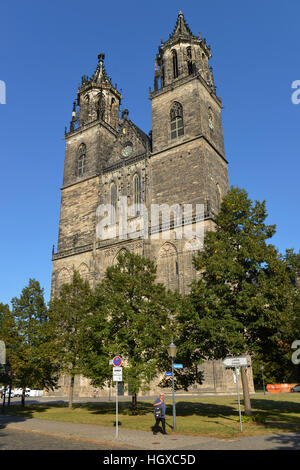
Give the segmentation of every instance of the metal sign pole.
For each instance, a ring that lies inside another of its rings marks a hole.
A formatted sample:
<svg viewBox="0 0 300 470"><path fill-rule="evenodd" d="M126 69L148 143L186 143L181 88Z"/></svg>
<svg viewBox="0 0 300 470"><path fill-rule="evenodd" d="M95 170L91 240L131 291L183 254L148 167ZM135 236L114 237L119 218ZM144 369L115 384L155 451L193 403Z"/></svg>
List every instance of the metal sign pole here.
<svg viewBox="0 0 300 470"><path fill-rule="evenodd" d="M264 365L261 365L262 376L263 386L264 396L265 394L265 390L264 375Z"/></svg>
<svg viewBox="0 0 300 470"><path fill-rule="evenodd" d="M3 391L4 394L3 399L2 410L2 414L5 414L5 404L7 389L7 385L5 384Z"/></svg>
<svg viewBox="0 0 300 470"><path fill-rule="evenodd" d="M172 387L173 405L173 430L176 431L176 416L175 399L174 380L174 362L172 357Z"/></svg>
<svg viewBox="0 0 300 470"><path fill-rule="evenodd" d="M239 413L240 425L240 429L241 433L243 429L242 427L242 423L241 410L240 401L239 384L238 369L236 366L235 368L236 381L237 387L238 405Z"/></svg>
<svg viewBox="0 0 300 470"><path fill-rule="evenodd" d="M118 383L120 382L116 381L116 440L118 437Z"/></svg>
<svg viewBox="0 0 300 470"><path fill-rule="evenodd" d="M121 363L122 365L122 360L119 356L115 356L112 361L113 366L114 364L113 371L113 380L116 384L116 433L115 437L117 440L118 436L118 383L123 381L122 380L122 370Z"/></svg>

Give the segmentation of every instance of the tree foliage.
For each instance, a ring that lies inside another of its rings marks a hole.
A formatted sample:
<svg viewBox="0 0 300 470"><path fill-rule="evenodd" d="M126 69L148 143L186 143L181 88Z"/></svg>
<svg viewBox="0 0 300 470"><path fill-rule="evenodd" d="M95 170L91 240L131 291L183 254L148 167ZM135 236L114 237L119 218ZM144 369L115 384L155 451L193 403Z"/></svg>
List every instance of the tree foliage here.
<svg viewBox="0 0 300 470"><path fill-rule="evenodd" d="M133 398L132 412L136 414L136 394L140 391L149 389L149 384L159 373L158 365L162 355L166 355L166 350L171 334L170 328L173 303L173 295L167 292L164 286L155 282L156 268L151 261L128 251L119 254L117 265L109 267L104 278L97 288L95 294L97 301L97 306L93 314L88 318L90 358L86 373L92 380L95 385L102 385L106 378L110 378L112 374L112 367L108 368L108 361L118 354L124 360L123 379L128 385Z"/></svg>
<svg viewBox="0 0 300 470"><path fill-rule="evenodd" d="M215 230L206 233L203 251L199 252L194 261L196 269L201 273L201 278L193 283L190 296L191 305L190 312L183 313L179 318L182 325L182 342L188 341L190 350L198 351L198 356L214 359L221 359L228 355L250 354L253 358L263 362L266 366L271 362L282 362L288 349L295 306L295 289L291 279L291 256L289 265L287 261L268 240L275 234L275 226L266 224L267 215L265 202L251 201L246 191L233 186L223 200L220 211L217 217Z"/></svg>
<svg viewBox="0 0 300 470"><path fill-rule="evenodd" d="M11 367L13 384L17 387L26 388L45 388L52 389L55 385L57 381L57 369L49 353L47 346L49 339L47 332L48 314L43 291L38 281L34 279L30 279L28 284L22 291L21 296L12 298L12 311L10 321L13 328L12 333L12 341L9 347L9 359ZM24 394L23 396L23 405L24 403Z"/></svg>
<svg viewBox="0 0 300 470"><path fill-rule="evenodd" d="M91 314L92 302L93 298L91 288L88 282L83 280L78 272L74 271L71 283L62 285L59 295L50 301L49 310L49 320L48 331L51 338L49 345L49 351L55 355L55 360L59 368L61 374L66 374L70 376L69 402L69 407L72 408L74 382L75 376L82 373L83 369L83 351L85 342L86 330L86 318Z"/></svg>

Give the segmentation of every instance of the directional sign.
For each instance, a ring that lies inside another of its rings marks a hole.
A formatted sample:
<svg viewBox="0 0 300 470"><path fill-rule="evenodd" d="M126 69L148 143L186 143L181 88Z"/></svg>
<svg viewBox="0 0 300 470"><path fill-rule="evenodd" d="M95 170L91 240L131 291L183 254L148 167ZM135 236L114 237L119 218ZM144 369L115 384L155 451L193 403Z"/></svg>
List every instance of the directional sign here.
<svg viewBox="0 0 300 470"><path fill-rule="evenodd" d="M167 372L166 371L165 376L169 377L167 376L172 376L172 372Z"/></svg>
<svg viewBox="0 0 300 470"><path fill-rule="evenodd" d="M113 361L113 365L116 367L120 367L122 363L122 361L121 357L117 356L115 357L114 357L112 361Z"/></svg>
<svg viewBox="0 0 300 470"><path fill-rule="evenodd" d="M249 364L247 356L240 356L236 357L227 357L221 362L227 367L238 367L249 366Z"/></svg>
<svg viewBox="0 0 300 470"><path fill-rule="evenodd" d="M179 368L183 368L183 364L174 364L173 367L179 369Z"/></svg>
<svg viewBox="0 0 300 470"><path fill-rule="evenodd" d="M122 367L114 367L113 370L113 381L120 382L122 382Z"/></svg>

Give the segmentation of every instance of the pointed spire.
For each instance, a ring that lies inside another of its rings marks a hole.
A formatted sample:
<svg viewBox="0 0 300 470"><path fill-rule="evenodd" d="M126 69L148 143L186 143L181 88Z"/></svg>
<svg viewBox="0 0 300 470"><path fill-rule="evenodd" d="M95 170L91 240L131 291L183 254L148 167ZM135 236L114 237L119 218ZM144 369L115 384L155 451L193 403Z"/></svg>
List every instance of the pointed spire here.
<svg viewBox="0 0 300 470"><path fill-rule="evenodd" d="M173 38L181 35L188 36L193 36L193 34L190 29L187 23L186 22L183 14L182 11L179 11L176 24L172 34L171 37Z"/></svg>
<svg viewBox="0 0 300 470"><path fill-rule="evenodd" d="M98 56L98 65L96 70L91 79L93 82L100 83L109 83L111 84L110 78L107 76L104 64L105 53L99 53Z"/></svg>

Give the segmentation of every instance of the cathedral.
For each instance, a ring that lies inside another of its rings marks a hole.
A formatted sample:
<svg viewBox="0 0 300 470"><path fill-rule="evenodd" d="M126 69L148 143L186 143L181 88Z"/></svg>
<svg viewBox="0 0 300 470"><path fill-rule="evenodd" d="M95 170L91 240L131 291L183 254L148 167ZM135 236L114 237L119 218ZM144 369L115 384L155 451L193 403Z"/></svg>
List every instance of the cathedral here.
<svg viewBox="0 0 300 470"><path fill-rule="evenodd" d="M57 250L52 253L53 268L51 288L51 297L57 295L62 284L71 280L74 268L94 287L103 277L108 266L115 263L120 250L130 250L154 261L157 266L157 280L171 289L178 289L182 294L186 294L192 281L197 275L193 266L193 257L199 247L196 227L199 217L195 208L202 207L201 220L204 232L214 228L214 216L218 211L222 198L229 189L227 162L225 157L221 114L222 102L216 91L212 69L209 65L211 50L205 39L192 33L183 15L180 11L174 29L166 41L161 40L154 62L154 82L148 93L152 104L152 130L147 134L131 120L127 109L120 111L122 93L107 74L104 54L99 52L96 70L91 77L84 75L79 85L69 128L65 128L65 157ZM235 389L231 372L215 360L204 363L205 383L197 388L204 391L227 392ZM151 213L152 207L172 207L169 224L161 215L154 222L144 217L145 210ZM121 235L120 219L121 201L134 208L127 217L127 223L131 228L125 237ZM189 217L185 219L189 236L182 236L182 220L177 217L182 208L189 206ZM76 388L78 394L84 396L89 388L87 380L81 377ZM98 228L106 214L105 225L100 237ZM114 210L108 215L100 209L111 206Z"/></svg>

